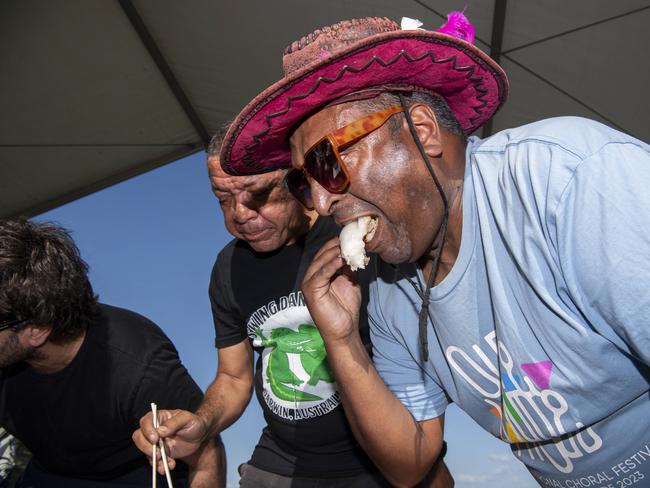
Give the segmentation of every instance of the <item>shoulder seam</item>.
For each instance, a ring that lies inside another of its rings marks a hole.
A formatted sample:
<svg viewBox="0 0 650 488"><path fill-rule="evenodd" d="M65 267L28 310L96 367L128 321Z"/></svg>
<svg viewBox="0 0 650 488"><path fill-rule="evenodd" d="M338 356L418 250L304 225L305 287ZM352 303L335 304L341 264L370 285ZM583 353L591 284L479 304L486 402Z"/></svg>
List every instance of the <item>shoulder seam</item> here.
<svg viewBox="0 0 650 488"><path fill-rule="evenodd" d="M550 140L532 137L517 141L513 141L498 147L489 147L485 148L482 146L473 151L472 154L489 153L501 153L511 146L517 146L529 143L538 143L546 145L554 146L571 155L579 159L583 159L587 157L569 149L558 142Z"/></svg>

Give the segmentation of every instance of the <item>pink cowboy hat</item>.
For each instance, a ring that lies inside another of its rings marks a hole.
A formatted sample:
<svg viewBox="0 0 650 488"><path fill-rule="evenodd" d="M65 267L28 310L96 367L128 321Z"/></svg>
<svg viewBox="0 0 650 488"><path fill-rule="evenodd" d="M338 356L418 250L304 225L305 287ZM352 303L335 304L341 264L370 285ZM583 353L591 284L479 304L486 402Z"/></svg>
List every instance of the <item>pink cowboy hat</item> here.
<svg viewBox="0 0 650 488"><path fill-rule="evenodd" d="M288 140L292 130L307 117L328 104L362 90L389 91L397 90L434 92L445 99L466 134L470 134L491 118L507 98L508 82L504 71L486 54L473 45L474 29L461 12L454 12L448 16L448 22L436 32L417 29L401 30L399 25L387 18L368 18L343 21L316 31L291 44L285 51L283 57L284 77L254 98L238 115L225 136L220 153L220 162L226 172L236 175L256 174L292 166Z"/></svg>

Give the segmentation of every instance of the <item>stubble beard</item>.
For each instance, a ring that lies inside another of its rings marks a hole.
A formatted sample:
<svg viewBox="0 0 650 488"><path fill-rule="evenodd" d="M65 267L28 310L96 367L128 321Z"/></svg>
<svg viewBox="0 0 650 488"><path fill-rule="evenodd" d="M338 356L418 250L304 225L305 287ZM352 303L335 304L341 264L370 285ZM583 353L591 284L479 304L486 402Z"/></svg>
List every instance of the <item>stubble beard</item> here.
<svg viewBox="0 0 650 488"><path fill-rule="evenodd" d="M398 224L393 226L394 233L389 245L378 254L384 262L391 264L399 264L412 261L412 242L404 222L399 222Z"/></svg>
<svg viewBox="0 0 650 488"><path fill-rule="evenodd" d="M0 346L0 369L8 367L18 363L26 361L35 357L36 353L36 348L28 348L21 345L15 332L13 332L4 344Z"/></svg>

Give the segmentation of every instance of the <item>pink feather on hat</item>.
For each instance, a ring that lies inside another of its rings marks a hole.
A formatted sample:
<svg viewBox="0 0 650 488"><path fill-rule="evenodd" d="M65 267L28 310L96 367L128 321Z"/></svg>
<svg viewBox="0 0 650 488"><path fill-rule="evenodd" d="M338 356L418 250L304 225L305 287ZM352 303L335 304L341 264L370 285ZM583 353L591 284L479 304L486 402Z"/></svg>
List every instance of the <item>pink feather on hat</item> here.
<svg viewBox="0 0 650 488"><path fill-rule="evenodd" d="M436 31L445 34L450 35L454 37L459 38L472 44L474 43L475 29L466 17L463 12L457 11L448 13L447 18L447 22Z"/></svg>

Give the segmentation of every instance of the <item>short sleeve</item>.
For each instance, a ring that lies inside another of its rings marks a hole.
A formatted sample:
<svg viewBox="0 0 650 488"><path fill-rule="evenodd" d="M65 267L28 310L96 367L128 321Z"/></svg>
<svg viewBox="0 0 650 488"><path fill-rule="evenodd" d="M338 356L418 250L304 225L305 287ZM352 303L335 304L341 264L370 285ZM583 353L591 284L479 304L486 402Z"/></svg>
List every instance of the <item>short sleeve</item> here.
<svg viewBox="0 0 650 488"><path fill-rule="evenodd" d="M368 319L373 350L373 361L380 377L391 391L405 406L417 421L429 420L443 415L447 406L450 402L445 392L436 381L430 371L424 369L415 359L414 355L407 345L392 332L392 324L388 323L384 318L379 305L380 300L377 291L377 282L372 282L370 290L370 302L368 308Z"/></svg>
<svg viewBox="0 0 650 488"><path fill-rule="evenodd" d="M247 338L246 332L239 309L233 296L230 275L231 257L235 245L231 242L218 256L212 271L209 288L209 294L215 331L215 347L220 348L228 347L239 343Z"/></svg>
<svg viewBox="0 0 650 488"><path fill-rule="evenodd" d="M582 162L566 190L557 212L558 252L562 269L571 296L594 329L619 347L650 366L650 149L647 145L628 143L609 143Z"/></svg>

